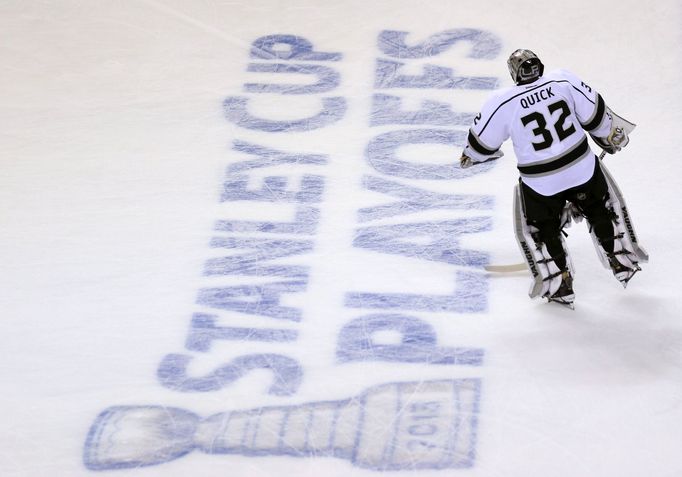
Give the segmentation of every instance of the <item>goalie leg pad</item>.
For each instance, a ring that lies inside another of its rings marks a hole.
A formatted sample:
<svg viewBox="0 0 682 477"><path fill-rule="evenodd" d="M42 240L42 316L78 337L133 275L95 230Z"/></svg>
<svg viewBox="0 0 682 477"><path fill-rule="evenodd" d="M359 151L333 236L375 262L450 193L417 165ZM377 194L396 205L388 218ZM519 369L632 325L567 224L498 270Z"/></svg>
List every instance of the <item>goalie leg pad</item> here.
<svg viewBox="0 0 682 477"><path fill-rule="evenodd" d="M639 263L644 263L648 261L648 254L639 244L636 233L621 191L612 176L600 160L599 165L608 189L608 197L605 202L605 206L609 212L609 219L611 223L613 237L612 241L602 233L598 233L599 219L587 216L588 222L590 222L590 233L598 255L603 266L612 272L616 278L625 286L637 271L641 270Z"/></svg>
<svg viewBox="0 0 682 477"><path fill-rule="evenodd" d="M529 225L527 221L521 189L521 184L516 184L514 191L514 208L515 234L519 247L532 275L532 280L529 292L530 298L545 297L551 300L560 294L562 303L571 304L574 298L571 285L574 272L572 263L563 236L558 232L558 241L563 251L558 254L551 255L546 244L538 240L541 236L539 229L533 225ZM565 268L560 268L555 261L560 259L559 254L565 263Z"/></svg>

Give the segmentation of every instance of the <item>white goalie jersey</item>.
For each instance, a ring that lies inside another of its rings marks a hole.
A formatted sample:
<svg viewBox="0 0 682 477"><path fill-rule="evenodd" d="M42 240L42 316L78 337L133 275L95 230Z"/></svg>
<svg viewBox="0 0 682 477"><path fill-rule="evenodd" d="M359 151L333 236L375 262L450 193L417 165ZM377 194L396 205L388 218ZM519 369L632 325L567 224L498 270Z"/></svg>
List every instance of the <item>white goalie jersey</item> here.
<svg viewBox="0 0 682 477"><path fill-rule="evenodd" d="M515 86L497 92L487 100L470 129L464 153L477 164L501 156L499 149L505 140L511 137L522 181L538 193L548 196L584 183L593 175L596 158L589 146L585 130L595 137L605 137L610 133L612 119L601 96L573 74L565 70L555 70L528 84Z"/></svg>

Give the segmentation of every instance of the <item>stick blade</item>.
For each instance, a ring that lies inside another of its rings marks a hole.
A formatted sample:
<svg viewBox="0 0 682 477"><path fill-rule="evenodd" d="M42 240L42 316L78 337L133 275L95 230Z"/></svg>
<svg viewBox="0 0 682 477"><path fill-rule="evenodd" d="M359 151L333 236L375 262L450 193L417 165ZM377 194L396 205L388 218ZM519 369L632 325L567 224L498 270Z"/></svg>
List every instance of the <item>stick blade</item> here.
<svg viewBox="0 0 682 477"><path fill-rule="evenodd" d="M508 273L524 271L528 270L528 265L524 262L522 263L511 264L503 265L488 265L484 266L484 269L489 272L498 273Z"/></svg>

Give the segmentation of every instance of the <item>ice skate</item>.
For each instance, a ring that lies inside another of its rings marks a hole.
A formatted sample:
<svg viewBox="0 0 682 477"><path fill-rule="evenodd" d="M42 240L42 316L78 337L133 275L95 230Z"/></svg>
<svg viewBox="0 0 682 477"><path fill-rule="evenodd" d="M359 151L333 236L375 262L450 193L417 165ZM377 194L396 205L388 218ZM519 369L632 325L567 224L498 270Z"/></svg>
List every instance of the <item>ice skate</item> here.
<svg viewBox="0 0 682 477"><path fill-rule="evenodd" d="M637 272L641 270L641 269L636 262L632 262L633 267L629 267L620 262L615 254L610 256L609 257L609 262L612 271L616 279L626 288L628 283Z"/></svg>
<svg viewBox="0 0 682 477"><path fill-rule="evenodd" d="M563 271L561 275L561 284L555 293L547 297L549 303L554 302L568 307L574 310L574 305L575 295L572 286L572 277L568 271Z"/></svg>

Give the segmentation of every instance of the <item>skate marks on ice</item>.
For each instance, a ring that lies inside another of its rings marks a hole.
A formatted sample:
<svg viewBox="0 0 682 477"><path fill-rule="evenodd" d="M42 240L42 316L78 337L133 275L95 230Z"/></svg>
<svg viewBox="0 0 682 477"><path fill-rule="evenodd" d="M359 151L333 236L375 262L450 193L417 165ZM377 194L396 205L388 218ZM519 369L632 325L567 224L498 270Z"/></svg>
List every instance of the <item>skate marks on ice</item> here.
<svg viewBox="0 0 682 477"><path fill-rule="evenodd" d="M493 196L458 193L458 182L489 171L494 164L466 170L425 157L405 159L400 149L433 145L454 149L463 147L474 111L455 111L452 104L425 99L417 111L405 110L401 95L426 90L489 90L497 87L497 77L466 76L448 67L425 64L421 76L402 73L408 60L434 58L460 42L466 44L468 58L490 61L498 56L502 43L491 33L471 28L442 31L408 47L406 32L379 32L372 103L366 114L369 128L382 127L365 146L364 163L355 183L339 197L329 197L327 170L338 158L330 151L315 151L319 138L306 144L309 135L328 134L333 145L334 125L344 120L350 103L337 92L343 80L339 67L344 54L318 51L309 39L287 33L262 36L252 43L248 75L286 77L286 82L244 82L244 95L230 96L222 102L226 120L239 130L248 130L249 141L235 137L220 200L229 206L216 221L202 278L208 284L199 289L183 351L164 355L156 373L164 391L201 394L227 389L253 370L267 369L274 378L264 394L285 399L296 395L305 377L306 365L284 350L302 346L299 331L318 324L292 296L310 299L311 270L324 265L309 258L327 236L318 233L327 203L331 205L362 189L377 201L359 206L344 255L363 264L363 273L373 273L363 261L368 253L388 258L409 274L409 263L438 262L452 267L448 277L454 293L406 289L371 291L350 283L338 296L339 310L330 309L323 324L340 330L336 341L323 346L336 358L336 367L351 363L418 363L435 367L444 379L453 376L451 365L482 366L483 348L448 346L422 313L479 314L488 310L488 277L482 268L490 259L487 251L464 248L461 238L492 231L492 216L482 213L494 209ZM458 468L474 466L476 425L481 384L478 378L376 383L354 398L224 412L203 418L189 410L160 406L111 406L99 415L86 438L83 461L90 470L103 470L155 465L173 460L195 450L211 454L325 456L347 459L356 466L374 470L397 470ZM194 376L190 363L215 351L214 341L252 343L255 351L235 357L203 376ZM300 98L301 108L281 109L280 98ZM387 344L378 337L388 331L397 340ZM301 77L304 84L292 84L291 77ZM346 323L348 311L359 314ZM434 211L446 219L433 220Z"/></svg>
<svg viewBox="0 0 682 477"><path fill-rule="evenodd" d="M218 413L204 419L187 410L157 406L122 406L110 408L101 413L90 430L85 447L84 461L90 470L122 469L161 464L181 457L194 450L210 454L236 454L248 456L286 455L296 457L335 457L348 460L354 465L380 471L389 470L437 469L471 467L474 456L480 382L476 379L462 379L411 383L391 383L375 386L355 397L339 401L305 403L297 406L273 407Z"/></svg>

